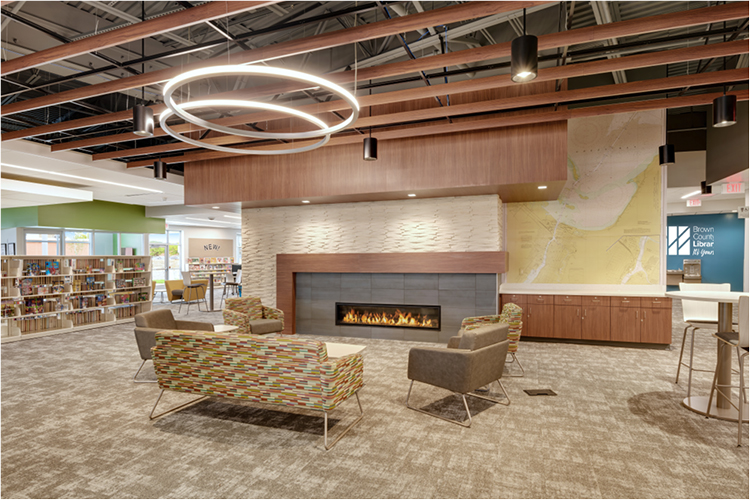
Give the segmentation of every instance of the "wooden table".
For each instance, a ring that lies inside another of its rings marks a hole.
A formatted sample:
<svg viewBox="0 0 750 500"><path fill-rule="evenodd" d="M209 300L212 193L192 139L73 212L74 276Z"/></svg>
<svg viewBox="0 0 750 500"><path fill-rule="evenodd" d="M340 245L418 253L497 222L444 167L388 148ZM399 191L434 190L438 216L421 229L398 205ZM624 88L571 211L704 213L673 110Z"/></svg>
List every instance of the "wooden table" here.
<svg viewBox="0 0 750 500"><path fill-rule="evenodd" d="M359 345L347 344L339 343L325 342L328 355L328 358L338 358L353 354L359 353L365 350L367 346Z"/></svg>
<svg viewBox="0 0 750 500"><path fill-rule="evenodd" d="M718 332L732 332L732 312L733 304L738 304L740 296L749 296L750 294L741 292L715 291L680 291L676 292L667 292L665 296L677 299L718 302ZM683 405L691 410L714 418L737 421L739 412L733 408L728 400L718 392L710 408L708 408L709 397L698 397L692 396L683 400ZM718 373L717 384L722 385L729 385L731 381L732 354L730 349L721 349L722 342L717 339L717 369ZM748 410L744 409L743 414L748 416Z"/></svg>

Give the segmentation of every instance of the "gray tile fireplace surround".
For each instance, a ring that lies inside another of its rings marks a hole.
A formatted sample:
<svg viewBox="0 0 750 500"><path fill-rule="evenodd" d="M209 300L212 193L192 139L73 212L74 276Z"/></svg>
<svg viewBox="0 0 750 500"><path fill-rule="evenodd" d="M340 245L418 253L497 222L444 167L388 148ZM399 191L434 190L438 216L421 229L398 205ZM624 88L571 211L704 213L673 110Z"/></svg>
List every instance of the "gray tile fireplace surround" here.
<svg viewBox="0 0 750 500"><path fill-rule="evenodd" d="M296 273L296 333L303 334L441 342L445 342L459 330L462 318L496 313L498 296L497 289L497 274L380 274L341 273ZM406 305L441 305L441 330L430 330L359 326L335 326L335 302Z"/></svg>

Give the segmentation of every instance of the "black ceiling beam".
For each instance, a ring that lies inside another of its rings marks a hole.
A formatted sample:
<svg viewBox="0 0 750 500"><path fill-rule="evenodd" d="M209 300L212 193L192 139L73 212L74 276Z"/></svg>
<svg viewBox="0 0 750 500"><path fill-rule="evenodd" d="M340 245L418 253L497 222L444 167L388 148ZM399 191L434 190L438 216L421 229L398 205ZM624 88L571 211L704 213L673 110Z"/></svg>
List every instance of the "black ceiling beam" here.
<svg viewBox="0 0 750 500"><path fill-rule="evenodd" d="M174 57L225 44L227 40L213 40L188 47L184 47L128 61L122 64L118 63L112 65L94 69L65 77L58 78L31 88L29 91L38 89L57 84L75 80L115 69L123 69L129 66L166 58ZM256 36L282 31L290 28L332 19L352 13L361 13L370 11L379 8L375 3L369 3L358 7L357 6L335 12L312 17L301 20L281 23L262 29L234 36L233 42L244 41ZM390 4L400 2L394 1L382 3ZM4 9L1 14L7 15ZM3 97L13 94L3 94ZM14 92L21 93L27 90ZM301 11L298 15L305 14Z"/></svg>
<svg viewBox="0 0 750 500"><path fill-rule="evenodd" d="M6 16L26 26L43 33L65 44L73 41L49 29L35 23L13 12L2 10L2 15ZM125 66L113 59L97 52L90 52L89 54L108 63L116 68L122 69L131 73L132 74L137 75L142 74L134 69Z"/></svg>

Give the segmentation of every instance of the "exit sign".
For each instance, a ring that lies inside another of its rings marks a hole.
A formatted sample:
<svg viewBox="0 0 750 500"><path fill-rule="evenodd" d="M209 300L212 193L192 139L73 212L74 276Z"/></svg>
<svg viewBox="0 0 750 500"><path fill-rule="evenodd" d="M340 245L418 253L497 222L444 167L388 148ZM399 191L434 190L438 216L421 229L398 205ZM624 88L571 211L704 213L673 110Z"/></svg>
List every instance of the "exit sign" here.
<svg viewBox="0 0 750 500"><path fill-rule="evenodd" d="M722 193L725 194L740 194L745 192L745 186L744 182L733 182L731 183L727 183L723 184Z"/></svg>
<svg viewBox="0 0 750 500"><path fill-rule="evenodd" d="M701 205L701 199L691 199L687 200L687 207L700 207Z"/></svg>

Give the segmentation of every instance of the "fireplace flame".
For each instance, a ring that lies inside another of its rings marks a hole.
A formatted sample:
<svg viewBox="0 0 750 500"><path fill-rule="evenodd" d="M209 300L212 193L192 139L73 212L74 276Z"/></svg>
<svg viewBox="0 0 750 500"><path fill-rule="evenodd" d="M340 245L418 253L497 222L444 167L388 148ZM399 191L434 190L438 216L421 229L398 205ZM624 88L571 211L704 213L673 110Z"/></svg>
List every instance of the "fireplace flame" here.
<svg viewBox="0 0 750 500"><path fill-rule="evenodd" d="M412 313L405 313L397 309L393 313L383 312L374 313L368 312L358 312L353 309L349 309L342 319L342 323L394 326L432 328L438 327L437 320L429 318L420 314L412 315Z"/></svg>

